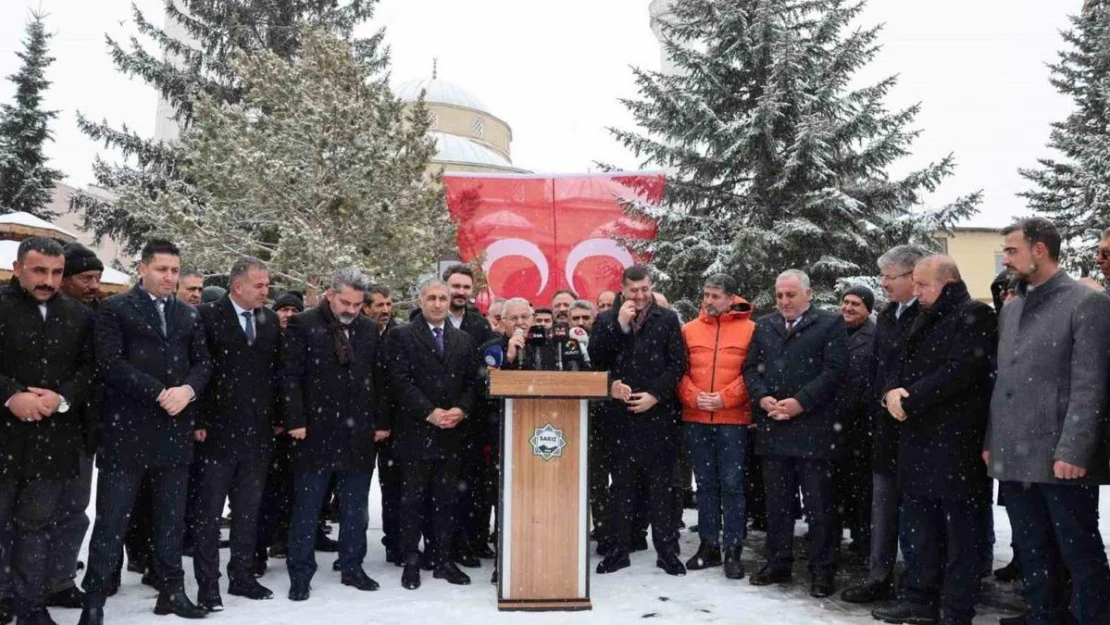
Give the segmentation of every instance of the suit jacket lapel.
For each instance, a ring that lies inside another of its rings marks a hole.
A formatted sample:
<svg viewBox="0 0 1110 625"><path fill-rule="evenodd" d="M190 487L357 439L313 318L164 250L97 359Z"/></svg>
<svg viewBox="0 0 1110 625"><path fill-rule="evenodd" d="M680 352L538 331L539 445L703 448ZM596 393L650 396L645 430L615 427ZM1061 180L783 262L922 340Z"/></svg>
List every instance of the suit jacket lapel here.
<svg viewBox="0 0 1110 625"><path fill-rule="evenodd" d="M132 304L154 331L165 339L167 335L162 332L161 323L157 310L149 293L142 289L141 285L136 285L132 290L129 295ZM169 313L167 309L167 330L169 327Z"/></svg>
<svg viewBox="0 0 1110 625"><path fill-rule="evenodd" d="M418 340L422 341L426 345L430 351L442 360L444 355L440 355L435 343L431 328L426 321L422 319L418 322L419 326L415 329ZM446 354L447 336L447 328L451 322L445 322L444 327L444 332L445 352Z"/></svg>
<svg viewBox="0 0 1110 625"><path fill-rule="evenodd" d="M218 300L217 304L221 309L226 326L226 330L230 332L236 336L235 341L241 343L243 347L251 347L247 342L245 332L235 309L229 297L225 297ZM257 344L258 334L257 315L255 321L255 344Z"/></svg>

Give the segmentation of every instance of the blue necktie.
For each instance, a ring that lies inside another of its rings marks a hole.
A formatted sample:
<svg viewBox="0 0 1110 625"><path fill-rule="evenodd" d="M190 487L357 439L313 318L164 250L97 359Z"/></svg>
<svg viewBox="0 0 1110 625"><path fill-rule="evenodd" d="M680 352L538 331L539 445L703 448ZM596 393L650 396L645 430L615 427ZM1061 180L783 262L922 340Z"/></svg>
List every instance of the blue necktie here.
<svg viewBox="0 0 1110 625"><path fill-rule="evenodd" d="M444 344L443 329L438 327L433 329L434 339L437 350L440 355L443 355L445 350Z"/></svg>
<svg viewBox="0 0 1110 625"><path fill-rule="evenodd" d="M156 307L160 320L162 332L164 336L167 335L167 321L165 308L166 306L166 301L162 298L157 298L155 301Z"/></svg>
<svg viewBox="0 0 1110 625"><path fill-rule="evenodd" d="M253 345L255 338L255 331L253 321L253 313L250 311L245 311L241 314L245 319L245 332L248 345Z"/></svg>

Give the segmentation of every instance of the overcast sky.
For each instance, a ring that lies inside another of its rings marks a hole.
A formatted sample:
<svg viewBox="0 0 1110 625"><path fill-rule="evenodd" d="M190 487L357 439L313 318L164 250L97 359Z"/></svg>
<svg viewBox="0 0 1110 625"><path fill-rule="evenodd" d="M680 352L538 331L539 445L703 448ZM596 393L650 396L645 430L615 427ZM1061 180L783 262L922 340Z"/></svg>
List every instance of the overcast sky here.
<svg viewBox="0 0 1110 625"><path fill-rule="evenodd" d="M632 127L632 121L617 99L636 96L629 65L658 69L660 53L649 26L648 0L562 0L553 3L516 0L382 0L368 31L385 26L392 54L394 82L430 76L434 56L439 58L439 77L465 86L513 128L512 158L516 165L542 172L587 172L596 160L631 168L639 164L609 136L606 126ZM1024 212L1024 202L1014 195L1027 186L1016 170L1044 155L1050 122L1066 117L1070 104L1049 85L1046 63L1054 61L1069 14L1078 12L1083 0L871 0L862 25L885 23L879 59L859 78L870 81L897 73L901 81L889 101L891 108L923 102L917 126L924 130L913 155L895 173L954 152L959 170L931 200L935 204L979 188L985 191L983 211L972 223L997 226ZM129 0L0 0L0 76L16 72L24 25L32 7L47 11L55 63L49 70L48 106L61 112L47 153L75 186L92 182L91 162L101 148L76 130L76 112L129 127L147 137L153 133L156 102L155 91L116 72L105 49L105 33L121 38L133 33ZM161 23L161 0L134 0L153 22ZM10 81L0 84L0 101L9 101L13 91Z"/></svg>

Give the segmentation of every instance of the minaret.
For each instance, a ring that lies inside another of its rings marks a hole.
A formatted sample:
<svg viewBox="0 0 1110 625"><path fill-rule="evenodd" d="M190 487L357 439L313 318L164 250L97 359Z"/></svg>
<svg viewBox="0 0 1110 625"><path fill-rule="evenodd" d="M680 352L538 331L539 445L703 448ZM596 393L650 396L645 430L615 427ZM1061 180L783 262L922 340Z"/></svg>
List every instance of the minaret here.
<svg viewBox="0 0 1110 625"><path fill-rule="evenodd" d="M672 17L672 8L678 0L652 0L649 6L650 22L652 30L660 44L660 71L665 74L671 75L677 73L677 69L663 48L663 39L661 22L665 22Z"/></svg>
<svg viewBox="0 0 1110 625"><path fill-rule="evenodd" d="M167 142L173 142L177 140L180 134L180 125L173 119L174 109L167 100L159 96L156 112L155 131L155 139ZM165 24L164 29L168 37L177 40L192 43L192 39L184 27L167 13L164 20ZM184 12L184 7L176 1L177 8ZM167 55L167 60L174 61L172 56Z"/></svg>

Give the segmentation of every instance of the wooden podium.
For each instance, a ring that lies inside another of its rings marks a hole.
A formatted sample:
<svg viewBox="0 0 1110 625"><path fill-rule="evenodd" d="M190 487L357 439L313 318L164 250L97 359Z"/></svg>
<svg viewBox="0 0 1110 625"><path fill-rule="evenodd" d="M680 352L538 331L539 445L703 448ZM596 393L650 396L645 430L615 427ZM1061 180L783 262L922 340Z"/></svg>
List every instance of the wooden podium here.
<svg viewBox="0 0 1110 625"><path fill-rule="evenodd" d="M589 594L588 457L587 445L589 429L587 400L609 397L608 373L602 372L512 371L492 370L489 379L491 397L503 398L505 408L501 434L500 515L498 527L498 610L591 610Z"/></svg>

